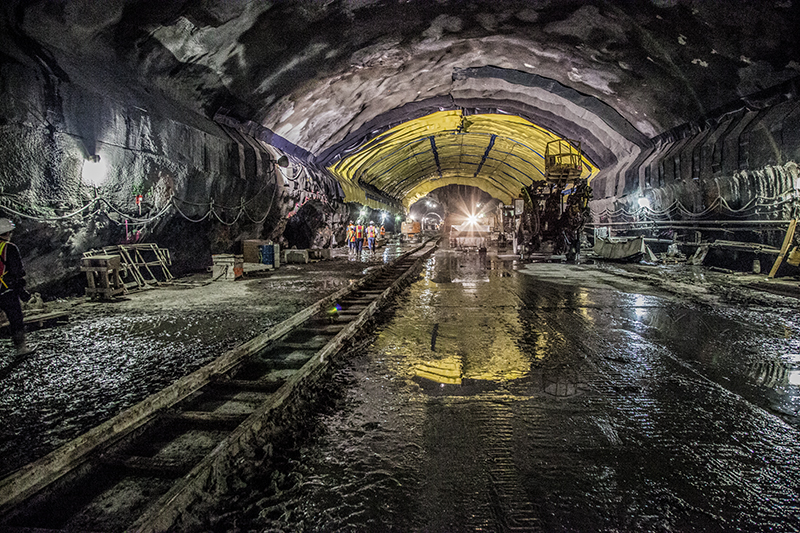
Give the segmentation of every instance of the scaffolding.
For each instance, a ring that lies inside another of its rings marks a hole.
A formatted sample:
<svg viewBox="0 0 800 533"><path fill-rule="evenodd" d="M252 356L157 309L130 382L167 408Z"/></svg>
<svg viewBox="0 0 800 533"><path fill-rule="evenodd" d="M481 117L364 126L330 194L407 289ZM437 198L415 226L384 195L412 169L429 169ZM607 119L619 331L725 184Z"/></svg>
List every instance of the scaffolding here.
<svg viewBox="0 0 800 533"><path fill-rule="evenodd" d="M152 243L139 243L104 247L88 251L83 254L83 259L101 256L120 256L119 274L126 288L137 288L142 289L150 286L172 281L174 279L168 267L172 265L169 249L161 248ZM159 278L156 273L160 274Z"/></svg>
<svg viewBox="0 0 800 533"><path fill-rule="evenodd" d="M581 176L582 172L582 164L581 145L580 141L564 139L547 142L545 152L545 175L547 180L559 186L564 186L569 182L573 181Z"/></svg>

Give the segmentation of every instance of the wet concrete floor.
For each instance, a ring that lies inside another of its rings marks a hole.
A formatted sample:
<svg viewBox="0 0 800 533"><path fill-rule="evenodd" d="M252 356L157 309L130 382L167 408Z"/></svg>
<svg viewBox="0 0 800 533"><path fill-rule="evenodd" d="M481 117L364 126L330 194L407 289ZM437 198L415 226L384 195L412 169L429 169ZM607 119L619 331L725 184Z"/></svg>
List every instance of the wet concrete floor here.
<svg viewBox="0 0 800 533"><path fill-rule="evenodd" d="M0 477L50 452L218 357L228 350L260 334L328 294L335 292L408 249L410 245L392 244L358 258L348 258L345 249L336 249L333 260L314 263L284 265L273 271L247 271L244 278L232 282L218 281L209 284L211 274L200 274L177 280L176 284L133 293L114 302L91 301L83 297L46 303L47 311L67 311L69 315L68 323L30 332L28 338L39 346L35 353L22 359L14 358L10 338L0 341L0 432Z"/></svg>
<svg viewBox="0 0 800 533"><path fill-rule="evenodd" d="M545 263L521 265L509 260L439 250L422 276L335 372L317 413L308 420L300 438L277 449L269 469L254 472L208 523L214 531L416 531L420 532L505 531L800 531L800 324L795 301L777 299L767 308L704 304L619 277L613 269Z"/></svg>
<svg viewBox="0 0 800 533"><path fill-rule="evenodd" d="M421 278L390 308L334 372L318 406L292 441L276 446L268 470L251 469L208 520L208 531L800 531L800 323L793 298L758 299L746 294L721 299L707 293L702 268L679 275L655 268L651 284L631 280L629 272L607 265L519 264L514 259L441 250L428 262ZM204 285L202 276L175 287L142 292L116 303L61 302L72 313L68 324L31 333L41 349L23 361L0 357L0 476L41 456L359 276L403 250L399 247L355 262L344 256L312 265L292 265L242 281ZM670 278L681 294L661 290Z"/></svg>

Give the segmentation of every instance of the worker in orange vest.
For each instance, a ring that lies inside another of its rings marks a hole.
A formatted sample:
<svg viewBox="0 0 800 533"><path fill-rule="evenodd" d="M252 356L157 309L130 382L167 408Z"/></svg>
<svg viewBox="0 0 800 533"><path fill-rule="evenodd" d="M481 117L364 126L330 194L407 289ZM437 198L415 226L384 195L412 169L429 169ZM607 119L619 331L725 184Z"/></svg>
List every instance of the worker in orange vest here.
<svg viewBox="0 0 800 533"><path fill-rule="evenodd" d="M351 220L347 228L346 239L347 244L348 242L348 253L351 255L355 253L356 247L356 243L355 245L356 240L355 236L356 230L354 222Z"/></svg>
<svg viewBox="0 0 800 533"><path fill-rule="evenodd" d="M367 242L368 249L372 252L374 252L375 246L375 241L377 234L377 229L374 224L374 222L370 221L369 225L366 230Z"/></svg>
<svg viewBox="0 0 800 533"><path fill-rule="evenodd" d="M380 237L383 238L384 238L385 234L385 228L383 224L382 224L380 228Z"/></svg>
<svg viewBox="0 0 800 533"><path fill-rule="evenodd" d="M355 228L355 242L357 254L360 254L363 248L364 234L364 227L360 220L359 220Z"/></svg>

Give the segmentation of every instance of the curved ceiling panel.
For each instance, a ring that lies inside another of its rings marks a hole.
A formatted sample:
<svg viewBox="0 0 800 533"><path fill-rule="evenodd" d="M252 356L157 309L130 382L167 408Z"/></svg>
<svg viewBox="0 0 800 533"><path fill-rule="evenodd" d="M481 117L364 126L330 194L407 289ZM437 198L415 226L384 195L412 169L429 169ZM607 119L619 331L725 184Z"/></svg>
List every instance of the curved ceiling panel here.
<svg viewBox="0 0 800 533"><path fill-rule="evenodd" d="M346 195L345 200L362 203L370 198L366 191L377 190L401 202L407 208L418 199L434 189L447 185L455 184L475 186L508 204L518 195L521 188L537 181L546 180L544 158L547 143L561 138L552 132L517 116L498 114L467 115L461 110L448 110L430 114L401 124L368 141L355 152L327 168L340 182ZM597 169L582 155L582 178L592 179Z"/></svg>

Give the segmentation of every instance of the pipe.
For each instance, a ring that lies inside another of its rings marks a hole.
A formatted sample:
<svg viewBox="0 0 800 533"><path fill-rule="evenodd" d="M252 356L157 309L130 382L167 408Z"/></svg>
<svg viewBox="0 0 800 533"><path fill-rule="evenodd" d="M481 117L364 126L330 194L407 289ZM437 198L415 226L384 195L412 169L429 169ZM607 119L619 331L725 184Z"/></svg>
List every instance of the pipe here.
<svg viewBox="0 0 800 533"><path fill-rule="evenodd" d="M633 226L638 225L643 227L636 229L647 229L647 227L656 226L663 227L667 226L710 225L724 226L729 225L787 225L791 222L788 220L747 220L719 221L716 220L712 221L651 221L625 222L593 223L587 223L585 227L595 227L618 226L624 225Z"/></svg>

